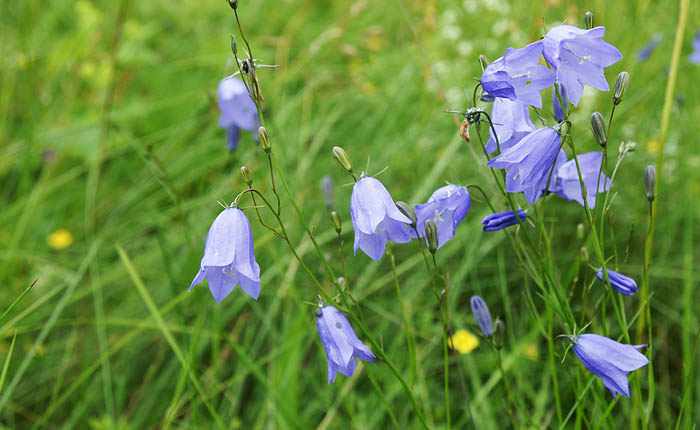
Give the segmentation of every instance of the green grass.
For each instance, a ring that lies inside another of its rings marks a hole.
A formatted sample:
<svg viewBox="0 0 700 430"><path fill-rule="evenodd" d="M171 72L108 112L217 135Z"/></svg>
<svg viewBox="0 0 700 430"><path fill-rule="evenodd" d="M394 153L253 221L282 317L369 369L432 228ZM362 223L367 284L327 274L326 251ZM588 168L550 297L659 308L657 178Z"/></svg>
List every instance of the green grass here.
<svg viewBox="0 0 700 430"><path fill-rule="evenodd" d="M402 388L385 363L365 366L353 376L326 385L326 358L317 334L313 313L317 290L283 242L251 219L262 280L261 297L255 302L238 289L217 305L204 285L186 292L200 260L208 227L220 209L216 199L231 201L245 186L237 170L245 163L254 174L254 186L270 194L267 160L247 133L235 153L227 152L214 97L218 80L232 72L229 35L237 33L227 2L27 1L0 4L0 309L12 308L0 322L0 360L4 365L0 386L0 424L3 428L180 429L240 428L343 429L392 428L392 414L401 429L419 426ZM553 2L405 1L407 16L421 42L419 47L398 2L334 2L303 0L241 2L240 17L257 57L281 67L259 71L267 124L275 153L295 199L336 274L342 272L334 232L319 190L322 175L334 178L336 207L342 219L349 284L373 333L407 380L410 364L390 263L351 255L352 231L349 215L350 182L330 157L333 145L344 146L358 170L376 171L395 199L420 204L442 183L479 184L494 196L497 189L483 163L474 129L471 147L459 138L454 118L442 110L463 108L480 72L479 53L495 60L508 46L520 47L563 20L578 25L588 7L607 28L605 39L618 47L626 58L605 70L610 83L622 69L631 73L631 91L616 111L610 147L614 155L621 140L638 142L638 150L626 158L615 182L613 231L626 273L642 279L647 216L641 171L657 159L668 70L678 18L678 5L639 1ZM700 200L700 106L699 67L687 61L700 13L692 1L671 112L658 195L656 229L650 274L655 399L650 428L670 428L683 408L682 429L691 429L700 416L697 358ZM482 233L478 223L490 209L474 194L472 209L453 240L438 252L440 268L451 276L451 317L455 328L473 327L468 298L479 293L507 326L503 365L519 401L538 428L558 428L546 340L526 302L523 273L506 235ZM393 247L406 315L414 330L417 359L414 394L431 428L444 428L442 326L423 259L413 244ZM625 428L640 415L635 398L613 400L599 380L590 378L571 353L561 364L566 344L554 341L563 415L574 412L567 428ZM505 391L492 353L484 341L477 350L460 358L475 420L482 429L507 427ZM580 246L575 227L585 221L580 206L551 197L546 212L555 263L565 275ZM588 125L591 112L610 113L609 93L591 92L572 115L579 153L597 149ZM298 253L324 285L331 282L284 193L282 218ZM452 428L470 428L454 366L450 370ZM61 227L73 232L74 244L60 251L47 246L47 236ZM639 63L634 56L657 31L664 39L648 61ZM642 300L636 295L627 302L627 319L632 320ZM613 337L621 334L609 304L607 323ZM573 295L593 276L582 266ZM648 397L648 374L640 370L644 402ZM552 335L564 334L563 321L553 318ZM590 387L579 405L573 387ZM539 296L533 298L543 316L549 311ZM600 298L599 284L593 283L591 301Z"/></svg>

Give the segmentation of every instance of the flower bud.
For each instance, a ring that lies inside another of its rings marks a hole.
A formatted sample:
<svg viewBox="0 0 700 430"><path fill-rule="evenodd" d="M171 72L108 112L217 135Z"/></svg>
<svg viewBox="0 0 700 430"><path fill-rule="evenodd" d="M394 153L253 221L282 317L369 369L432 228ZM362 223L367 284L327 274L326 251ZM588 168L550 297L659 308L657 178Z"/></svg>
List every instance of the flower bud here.
<svg viewBox="0 0 700 430"><path fill-rule="evenodd" d="M484 69L490 64L485 55L481 54L480 54L478 58L482 67L482 69Z"/></svg>
<svg viewBox="0 0 700 430"><path fill-rule="evenodd" d="M498 318L494 324L493 341L495 348L500 349L503 347L505 336L505 328L506 330L505 323Z"/></svg>
<svg viewBox="0 0 700 430"><path fill-rule="evenodd" d="M398 201L395 203L400 212L410 219L411 219L411 228L415 228L417 224L417 217L414 210L409 205L402 201Z"/></svg>
<svg viewBox="0 0 700 430"><path fill-rule="evenodd" d="M645 168L644 173L644 182L645 192L648 200L651 202L655 199L656 173L655 169L654 166L650 165Z"/></svg>
<svg viewBox="0 0 700 430"><path fill-rule="evenodd" d="M472 313L480 329L485 336L491 336L493 333L493 327L490 313L488 307L484 301L480 296L471 296L470 302Z"/></svg>
<svg viewBox="0 0 700 430"><path fill-rule="evenodd" d="M585 232L585 226L581 223L580 222L577 226L577 236L578 240L582 240L584 238Z"/></svg>
<svg viewBox="0 0 700 430"><path fill-rule="evenodd" d="M258 132L258 140L259 138L260 145L264 152L269 153L270 153L271 149L271 145L268 133L265 127L259 127Z"/></svg>
<svg viewBox="0 0 700 430"><path fill-rule="evenodd" d="M588 30L593 28L594 26L594 16L592 12L588 11L587 11L584 16L585 28Z"/></svg>
<svg viewBox="0 0 700 430"><path fill-rule="evenodd" d="M637 145L637 143L633 141L627 143L625 148L627 152L632 152L636 151Z"/></svg>
<svg viewBox="0 0 700 430"><path fill-rule="evenodd" d="M331 211L330 216L335 228L336 233L339 234L341 233L342 229L341 221L336 211Z"/></svg>
<svg viewBox="0 0 700 430"><path fill-rule="evenodd" d="M615 105L619 104L622 100L628 89L629 85L629 73L623 70L617 77L614 88L613 102Z"/></svg>
<svg viewBox="0 0 700 430"><path fill-rule="evenodd" d="M338 279L337 277L336 284L343 290L347 288L347 283L344 277L339 277Z"/></svg>
<svg viewBox="0 0 700 430"><path fill-rule="evenodd" d="M580 250L580 255L581 261L585 263L588 262L590 257L588 249L585 247L581 247Z"/></svg>
<svg viewBox="0 0 700 430"><path fill-rule="evenodd" d="M333 191L333 179L327 175L322 178L321 183L321 187L325 203L328 208L333 208L334 204Z"/></svg>
<svg viewBox="0 0 700 430"><path fill-rule="evenodd" d="M238 55L237 54L237 45L235 39L233 35L231 35L231 50L234 56Z"/></svg>
<svg viewBox="0 0 700 430"><path fill-rule="evenodd" d="M426 237L428 244L428 248L433 255L437 251L439 242L438 239L438 235L437 228L435 222L431 219L426 220L424 225L425 229Z"/></svg>
<svg viewBox="0 0 700 430"><path fill-rule="evenodd" d="M348 173L352 173L352 165L346 152L342 148L338 146L333 146L333 155L336 161L340 167Z"/></svg>
<svg viewBox="0 0 700 430"><path fill-rule="evenodd" d="M228 0L228 3L230 7L234 10L236 10L238 5L238 0Z"/></svg>
<svg viewBox="0 0 700 430"><path fill-rule="evenodd" d="M240 167L240 171L244 181L249 187L252 186L252 179L250 170L245 166Z"/></svg>
<svg viewBox="0 0 700 430"><path fill-rule="evenodd" d="M591 125L594 137L600 145L604 148L606 145L606 128L604 120L602 114L598 112L594 112L591 117Z"/></svg>

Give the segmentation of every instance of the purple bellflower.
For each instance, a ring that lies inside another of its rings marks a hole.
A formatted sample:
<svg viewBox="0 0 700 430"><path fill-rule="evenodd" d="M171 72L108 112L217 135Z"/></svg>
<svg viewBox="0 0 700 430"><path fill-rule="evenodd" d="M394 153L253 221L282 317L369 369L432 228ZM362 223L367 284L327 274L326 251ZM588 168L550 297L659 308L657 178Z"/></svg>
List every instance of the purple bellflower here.
<svg viewBox="0 0 700 430"><path fill-rule="evenodd" d="M218 105L221 113L218 126L227 130L227 143L229 150L234 151L237 146L241 128L252 132L255 139L257 140L257 131L260 126L259 118L256 106L254 102L250 97L245 85L241 80L234 77L228 77L221 80L217 89Z"/></svg>
<svg viewBox="0 0 700 430"><path fill-rule="evenodd" d="M539 91L550 86L554 83L556 74L545 66L538 64L542 55L543 43L538 41L519 49L508 48L504 56L489 64L484 71L481 78L481 84L486 92L496 97L520 101L539 108L542 108L542 100Z"/></svg>
<svg viewBox="0 0 700 430"><path fill-rule="evenodd" d="M425 230L425 220L432 219L435 223L437 228L438 238L438 249L441 247L455 235L457 225L464 219L468 212L471 204L469 192L466 188L457 185L449 184L436 190L430 197L426 203L415 205L415 212L417 219L417 227L419 237L426 237ZM417 237L415 230L409 228L409 235L414 238Z"/></svg>
<svg viewBox="0 0 700 430"><path fill-rule="evenodd" d="M624 295L630 296L638 291L636 281L631 278L614 271L608 269L607 271L610 281L610 285L617 291ZM597 272L597 276L599 280L604 281L605 280L602 267Z"/></svg>
<svg viewBox="0 0 700 430"><path fill-rule="evenodd" d="M514 101L504 98L495 98L490 117L493 123L493 127L499 140L498 146L494 136L493 128L489 127L490 138L485 147L488 154L492 153L500 147L501 152L513 146L529 133L536 129L530 118L527 104L519 101Z"/></svg>
<svg viewBox="0 0 700 430"><path fill-rule="evenodd" d="M655 33L645 47L642 48L636 55L638 61L644 61L648 59L662 39L662 35L659 33Z"/></svg>
<svg viewBox="0 0 700 430"><path fill-rule="evenodd" d="M229 207L219 214L210 227L205 244L204 254L200 264L200 269L190 286L190 290L206 278L211 292L214 298L218 302L222 301L238 284L249 296L257 300L260 290L260 268L255 260L252 233L249 221L245 214L239 208Z"/></svg>
<svg viewBox="0 0 700 430"><path fill-rule="evenodd" d="M584 366L595 375L599 377L615 398L618 393L630 398L627 374L642 367L647 365L650 361L637 350L647 345L636 345L622 344L606 337L594 334L583 334L576 337L571 336L571 340L575 343L573 347L575 354Z"/></svg>
<svg viewBox="0 0 700 430"><path fill-rule="evenodd" d="M517 220L524 221L526 217L526 212L519 209L517 211L517 219L513 211L507 211L488 215L483 219L481 223L483 226L483 231L497 231L519 223Z"/></svg>
<svg viewBox="0 0 700 430"><path fill-rule="evenodd" d="M583 92L583 84L588 85L602 91L610 90L603 69L622 59L622 55L617 48L601 39L605 33L605 27L596 27L589 30L585 30L569 25L561 25L551 29L543 38L543 53L547 61L556 71L556 81L566 86L569 98L573 104L577 106Z"/></svg>
<svg viewBox="0 0 700 430"><path fill-rule="evenodd" d="M569 104L568 92L565 85L563 85L560 83L556 83L552 90L552 94L553 110L556 121L564 121L566 118L566 113L568 110L568 102ZM563 104L563 108L557 93L556 88L560 89L559 90L559 95Z"/></svg>
<svg viewBox="0 0 700 430"><path fill-rule="evenodd" d="M369 362L374 363L374 355L369 348L362 343L359 339L345 316L333 306L325 306L316 312L317 317L316 324L328 361L328 384L335 381L338 371L348 377L352 376L356 367L356 358Z"/></svg>
<svg viewBox="0 0 700 430"><path fill-rule="evenodd" d="M600 152L592 152L578 155L578 160L581 173L587 193L586 201L589 208L595 208L596 200L596 188L598 185L598 194L607 191L612 185L606 175L600 171L603 154ZM557 169L556 193L561 197L579 203L582 207L584 205L576 161L572 159L561 164L556 163L561 166ZM600 180L598 177L600 172Z"/></svg>
<svg viewBox="0 0 700 430"><path fill-rule="evenodd" d="M400 212L390 194L379 180L368 176L363 176L355 183L351 197L351 218L355 234L354 245L355 256L358 248L365 252L369 257L377 261L381 259L388 239L396 243L408 243L411 239L404 225L412 222L409 218Z"/></svg>
<svg viewBox="0 0 700 430"><path fill-rule="evenodd" d="M560 148L561 144L561 137L556 129L549 127L544 127L529 133L516 144L505 150L499 155L488 162L487 166L498 169L508 169L506 177L506 188L508 192L523 192L529 203L534 203L542 194L547 187L547 183L554 184L556 178L551 173L555 163L559 164L565 156Z"/></svg>
<svg viewBox="0 0 700 430"><path fill-rule="evenodd" d="M481 297L476 295L471 297L470 302L472 312L479 327L482 332L485 336L491 336L493 332L493 328L491 316L488 307L484 301Z"/></svg>
<svg viewBox="0 0 700 430"><path fill-rule="evenodd" d="M700 64L700 30L697 30L697 31L694 38L692 43L693 47L693 52L689 57L689 61L694 64Z"/></svg>

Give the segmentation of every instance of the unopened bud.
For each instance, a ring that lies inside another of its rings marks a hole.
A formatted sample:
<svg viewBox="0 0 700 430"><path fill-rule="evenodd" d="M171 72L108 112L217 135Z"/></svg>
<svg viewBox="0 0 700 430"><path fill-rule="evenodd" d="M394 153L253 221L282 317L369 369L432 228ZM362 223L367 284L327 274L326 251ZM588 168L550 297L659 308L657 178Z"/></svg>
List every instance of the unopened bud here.
<svg viewBox="0 0 700 430"><path fill-rule="evenodd" d="M648 199L651 203L655 198L656 174L655 166L650 165L645 168L644 173L644 181L645 193Z"/></svg>
<svg viewBox="0 0 700 430"><path fill-rule="evenodd" d="M505 323L498 318L494 324L493 341L495 348L500 349L503 347L505 338L505 329L506 331Z"/></svg>
<svg viewBox="0 0 700 430"><path fill-rule="evenodd" d="M228 0L228 3L230 7L234 10L236 10L238 5L238 0Z"/></svg>
<svg viewBox="0 0 700 430"><path fill-rule="evenodd" d="M585 226L581 223L580 222L577 226L577 236L578 240L582 240L584 238L585 232Z"/></svg>
<svg viewBox="0 0 700 430"><path fill-rule="evenodd" d="M265 127L259 127L258 132L258 137L260 145L264 152L269 153L271 150L271 143L269 137L269 135Z"/></svg>
<svg viewBox="0 0 700 430"><path fill-rule="evenodd" d="M433 255L437 251L439 242L438 241L438 235L437 228L435 223L431 218L425 221L424 227L429 250Z"/></svg>
<svg viewBox="0 0 700 430"><path fill-rule="evenodd" d="M340 234L342 230L341 220L340 220L339 216L336 211L331 211L330 216L332 221L334 225L335 230L337 234Z"/></svg>
<svg viewBox="0 0 700 430"><path fill-rule="evenodd" d="M484 69L489 65L489 62L485 55L482 54L478 57L483 70Z"/></svg>
<svg viewBox="0 0 700 430"><path fill-rule="evenodd" d="M581 247L580 252L580 257L582 262L588 262L590 257L588 249L585 247Z"/></svg>
<svg viewBox="0 0 700 430"><path fill-rule="evenodd" d="M635 152L637 148L637 143L633 141L627 143L625 148L627 152Z"/></svg>
<svg viewBox="0 0 700 430"><path fill-rule="evenodd" d="M604 120L602 114L598 112L594 112L591 117L591 125L594 137L601 146L604 147L606 146L606 128Z"/></svg>
<svg viewBox="0 0 700 430"><path fill-rule="evenodd" d="M324 199L326 205L329 209L334 207L333 184L333 179L327 175L322 178L321 183L321 187Z"/></svg>
<svg viewBox="0 0 700 430"><path fill-rule="evenodd" d="M245 166L240 167L240 171L244 181L249 187L252 186L252 179L250 170Z"/></svg>
<svg viewBox="0 0 700 430"><path fill-rule="evenodd" d="M491 316L490 312L487 305L481 297L476 295L471 297L470 302L472 313L480 329L485 336L491 336L493 333L493 328Z"/></svg>
<svg viewBox="0 0 700 430"><path fill-rule="evenodd" d="M594 16L592 12L588 11L585 13L584 20L586 30L591 29L594 27Z"/></svg>
<svg viewBox="0 0 700 430"><path fill-rule="evenodd" d="M395 203L400 212L410 219L411 219L411 228L415 228L417 224L417 217L413 209L406 203L402 201L398 201Z"/></svg>
<svg viewBox="0 0 700 430"><path fill-rule="evenodd" d="M629 85L629 73L623 70L617 77L614 88L613 103L616 105L622 101L623 97L627 92Z"/></svg>
<svg viewBox="0 0 700 430"><path fill-rule="evenodd" d="M352 165L346 152L342 148L338 146L333 146L333 155L336 161L341 168L349 173L352 173Z"/></svg>
<svg viewBox="0 0 700 430"><path fill-rule="evenodd" d="M231 50L234 56L238 55L237 54L237 45L235 39L233 35L231 35Z"/></svg>

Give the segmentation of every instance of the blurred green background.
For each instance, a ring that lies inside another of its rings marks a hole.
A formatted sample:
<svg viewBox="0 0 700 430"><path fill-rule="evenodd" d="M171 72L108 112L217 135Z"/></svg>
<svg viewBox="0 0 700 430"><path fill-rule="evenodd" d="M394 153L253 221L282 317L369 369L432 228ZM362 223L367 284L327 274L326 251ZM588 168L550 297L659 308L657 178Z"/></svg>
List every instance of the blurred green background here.
<svg viewBox="0 0 700 430"><path fill-rule="evenodd" d="M0 3L0 301L4 310L35 279L37 284L0 324L0 356L9 363L0 392L1 428L91 429L216 428L218 419L229 429L363 429L392 427L387 411L363 371L326 385L326 358L317 335L313 311L317 292L283 243L252 219L263 290L257 303L237 289L217 305L204 284L186 293L201 258L207 228L221 209L216 199L231 201L244 186L237 169L244 164L252 169L256 188L269 192L266 159L249 134L244 132L237 152L227 152L224 131L217 128L216 84L233 71L229 36L238 33L226 1L26 1ZM620 142L637 141L639 149L625 160L615 182L614 230L620 255L629 255L624 272L641 280L647 208L642 179L643 167L656 161L660 145L660 121L678 15L676 2L642 1L366 1L241 1L240 19L257 57L280 68L259 70L268 130L292 192L336 271L341 272L336 243L320 190L320 177L330 175L335 181L336 208L343 219L349 282L377 338L407 376L406 346L389 263L351 255L352 235L349 213L351 186L330 157L332 145L343 145L356 165L377 172L395 199L419 204L443 183L476 184L496 193L474 137L471 147L458 137L455 119L442 110L463 109L480 73L479 53L493 61L510 46L522 47L562 21L580 26L587 9L607 28L605 39L619 48L625 58L605 71L610 84L622 69L631 73L631 92L616 112L610 145L614 157ZM677 419L698 323L700 192L700 66L687 62L700 13L695 2L689 12L661 177L651 280L656 401L651 424L666 429ZM504 364L519 397L540 428L557 428L546 358L547 344L533 323L523 297L523 276L505 235L483 233L478 225L489 208L475 195L471 211L438 259L453 283L451 315L456 329L474 329L468 299L480 293L508 327ZM443 426L441 332L437 308L422 259L413 245L394 248L404 298L417 339L419 370L414 392L434 428ZM483 429L506 428L504 393L491 351L483 345L461 358L476 420ZM584 220L581 207L553 196L548 206L556 260L564 272L579 253L575 226ZM581 153L598 149L589 130L589 115L597 109L608 117L611 94L588 90L572 118ZM401 387L380 361L370 368L398 422L406 429L418 425ZM325 283L330 283L285 196L283 217L299 253ZM619 397L608 422L625 429L635 401ZM684 429L700 419L699 384L691 383ZM579 364L571 353L559 367L560 386L572 385ZM454 371L453 428L468 428ZM648 60L640 62L635 55L657 32L664 38ZM605 411L590 398L584 404L593 422ZM564 387L562 401L565 413L576 405L575 395ZM597 379L591 388L599 399L613 400ZM550 94L545 92L543 116L551 121ZM136 287L141 282L153 302L149 303ZM583 268L580 281L590 281L593 272ZM639 307L638 296L628 299L631 312ZM562 341L556 352L561 361L566 345ZM129 257L119 258L117 243Z"/></svg>

